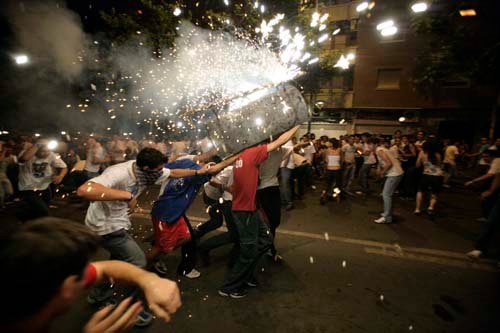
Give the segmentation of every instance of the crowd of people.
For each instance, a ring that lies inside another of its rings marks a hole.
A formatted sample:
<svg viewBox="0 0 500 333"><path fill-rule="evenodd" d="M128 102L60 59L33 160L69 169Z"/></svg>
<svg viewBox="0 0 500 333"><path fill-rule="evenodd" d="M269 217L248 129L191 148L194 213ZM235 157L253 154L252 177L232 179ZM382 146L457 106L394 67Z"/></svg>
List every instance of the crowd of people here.
<svg viewBox="0 0 500 333"><path fill-rule="evenodd" d="M191 279L199 278L202 274L196 269L198 256L206 264L210 264L210 251L223 245L232 244L228 272L218 291L222 297L244 298L248 289L258 287L255 271L259 259L266 254L276 264L283 260L274 240L283 209L290 211L295 209L294 203L305 195L316 196L321 205L347 198L366 198L374 194L383 197L382 214L372 220L378 224L394 223L392 209L394 197L415 202L414 214L435 216L442 189L454 186L477 187L482 191L482 230L475 249L466 255L477 259L487 250L500 218L500 138L492 144L484 137L476 148L418 131L415 137L397 131L391 136L363 134L331 138L308 133L297 139L297 125L273 141L262 143L222 160L207 141L136 140L123 136L105 137L89 136L84 138L54 142L28 136L6 139L0 143L0 203L20 201L17 218L26 223L3 243L0 253L0 263L16 272L39 246L46 247L30 267L21 269L30 276L44 264L44 278L53 288L43 292L32 291L35 299L27 308L23 302L13 307L10 327L22 331L40 331L40 321L47 322L71 303L79 289L89 288L87 300L92 304L116 306L99 311L89 322L88 332L100 332L99 327L115 325L125 329L131 325L146 326L153 320L153 313L166 320L181 305L176 284L146 271L154 271L163 276L167 271L164 256L180 248L182 256L176 274ZM144 192L153 187L159 188L159 194L150 211L154 235L151 251L146 253L129 232L132 224L130 216ZM47 218L53 193L89 201L84 226ZM201 191L210 217L207 222L193 227L185 213ZM109 252L111 262L88 263L96 248L97 240ZM116 301L114 280L133 282L139 286L125 288L126 300ZM458 183L457 170L463 168L476 170L465 184ZM65 257L80 256L79 261L64 270ZM24 282L15 280L19 273L4 275L6 285ZM22 252L16 254L14 248L18 241L26 242ZM228 232L209 234L225 223ZM33 318L28 329L18 322ZM162 289L166 291L163 296L155 296L155 291Z"/></svg>

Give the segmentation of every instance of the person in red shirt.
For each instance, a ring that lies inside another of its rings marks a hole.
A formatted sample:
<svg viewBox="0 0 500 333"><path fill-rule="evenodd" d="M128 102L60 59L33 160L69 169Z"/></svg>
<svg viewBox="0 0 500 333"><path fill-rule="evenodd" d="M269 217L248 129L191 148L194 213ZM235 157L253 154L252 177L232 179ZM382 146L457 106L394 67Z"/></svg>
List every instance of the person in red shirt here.
<svg viewBox="0 0 500 333"><path fill-rule="evenodd" d="M127 282L138 285L143 291L149 307L157 316L168 322L181 304L179 290L175 282L165 279L126 262L114 261L88 262L95 253L99 243L99 237L83 225L68 220L53 218L44 218L29 222L13 232L3 235L0 244L0 265L2 269L0 276L0 285L2 294L9 303L2 312L3 318L0 324L0 332L44 333L48 332L53 321L57 316L67 311L69 307L78 300L79 295L95 283L104 279ZM129 297L114 307L109 305L101 309L92 316L83 329L83 333L124 332L134 325L144 304ZM72 332L82 331L82 327L73 327Z"/></svg>
<svg viewBox="0 0 500 333"><path fill-rule="evenodd" d="M240 247L240 253L234 265L228 274L223 285L218 291L221 296L236 298L241 298L247 295L246 287L253 287L257 286L254 274L255 268L260 256L270 249L272 242L272 237L268 226L264 223L256 206L256 197L259 175L259 165L267 159L268 152L275 150L287 142L295 134L300 126L296 126L282 134L278 139L266 145L261 145L244 150L234 164L233 173L233 192L232 213L238 230Z"/></svg>

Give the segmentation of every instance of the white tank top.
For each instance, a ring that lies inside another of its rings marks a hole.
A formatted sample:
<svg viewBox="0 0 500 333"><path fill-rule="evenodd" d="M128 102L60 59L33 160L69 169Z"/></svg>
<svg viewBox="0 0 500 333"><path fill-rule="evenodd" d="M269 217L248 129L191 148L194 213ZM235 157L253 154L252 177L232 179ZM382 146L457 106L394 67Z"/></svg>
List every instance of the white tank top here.
<svg viewBox="0 0 500 333"><path fill-rule="evenodd" d="M327 155L328 167L339 167L340 165L340 156L338 155Z"/></svg>

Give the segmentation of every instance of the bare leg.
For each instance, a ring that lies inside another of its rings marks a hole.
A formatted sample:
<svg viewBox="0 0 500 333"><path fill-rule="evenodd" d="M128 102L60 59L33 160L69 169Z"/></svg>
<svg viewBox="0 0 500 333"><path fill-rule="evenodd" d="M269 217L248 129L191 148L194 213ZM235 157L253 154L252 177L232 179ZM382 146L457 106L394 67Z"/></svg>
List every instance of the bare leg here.
<svg viewBox="0 0 500 333"><path fill-rule="evenodd" d="M434 210L435 206L437 202L437 195L435 194L431 194L430 204L429 206L429 210Z"/></svg>
<svg viewBox="0 0 500 333"><path fill-rule="evenodd" d="M421 210L421 206L423 197L423 193L419 191L418 193L417 191L416 202L416 207L415 212L420 212Z"/></svg>

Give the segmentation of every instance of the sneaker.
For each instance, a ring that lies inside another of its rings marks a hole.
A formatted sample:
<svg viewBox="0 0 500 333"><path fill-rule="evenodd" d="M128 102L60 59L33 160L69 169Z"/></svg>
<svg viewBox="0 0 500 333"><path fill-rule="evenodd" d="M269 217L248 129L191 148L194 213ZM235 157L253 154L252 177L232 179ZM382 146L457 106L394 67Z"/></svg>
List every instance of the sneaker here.
<svg viewBox="0 0 500 333"><path fill-rule="evenodd" d="M476 221L482 223L487 222L487 218L481 217L479 218L477 218Z"/></svg>
<svg viewBox="0 0 500 333"><path fill-rule="evenodd" d="M277 254L276 253L273 257L274 264L275 263L277 263L278 264L283 262L283 257L281 255Z"/></svg>
<svg viewBox="0 0 500 333"><path fill-rule="evenodd" d="M218 292L220 296L226 297L230 297L236 299L243 298L247 296L248 294L248 292L244 289L232 291L226 291L222 289L221 288Z"/></svg>
<svg viewBox="0 0 500 333"><path fill-rule="evenodd" d="M137 320L135 324L135 326L140 327L144 327L150 325L153 319L153 314L145 310L142 310L138 315Z"/></svg>
<svg viewBox="0 0 500 333"><path fill-rule="evenodd" d="M387 221L385 217L384 218L383 216L373 221L374 223L381 224L386 224L391 223Z"/></svg>
<svg viewBox="0 0 500 333"><path fill-rule="evenodd" d="M167 274L168 270L168 269L166 265L163 261L159 260L154 263L154 268L158 274L163 275Z"/></svg>
<svg viewBox="0 0 500 333"><path fill-rule="evenodd" d="M201 275L201 273L195 269L194 268L188 273L183 275L186 277L190 279L195 279L200 277Z"/></svg>
<svg viewBox="0 0 500 333"><path fill-rule="evenodd" d="M466 252L466 256L470 258L471 259L476 259L480 258L481 254L482 256L482 251L478 250L473 250L471 251L467 253Z"/></svg>
<svg viewBox="0 0 500 333"><path fill-rule="evenodd" d="M286 211L289 211L293 209L294 208L293 203L292 205L291 203L286 206Z"/></svg>
<svg viewBox="0 0 500 333"><path fill-rule="evenodd" d="M254 278L252 278L246 282L246 284L248 287L255 288L258 286L258 283L256 279Z"/></svg>
<svg viewBox="0 0 500 333"><path fill-rule="evenodd" d="M415 209L414 214L418 216L421 215L421 211L420 210L416 210Z"/></svg>
<svg viewBox="0 0 500 333"><path fill-rule="evenodd" d="M433 216L435 216L435 213L433 209L427 209L427 214L432 217Z"/></svg>

